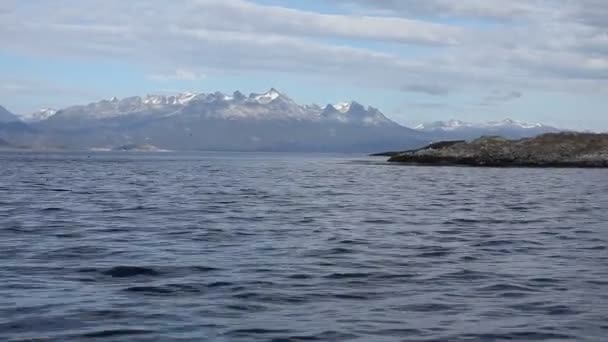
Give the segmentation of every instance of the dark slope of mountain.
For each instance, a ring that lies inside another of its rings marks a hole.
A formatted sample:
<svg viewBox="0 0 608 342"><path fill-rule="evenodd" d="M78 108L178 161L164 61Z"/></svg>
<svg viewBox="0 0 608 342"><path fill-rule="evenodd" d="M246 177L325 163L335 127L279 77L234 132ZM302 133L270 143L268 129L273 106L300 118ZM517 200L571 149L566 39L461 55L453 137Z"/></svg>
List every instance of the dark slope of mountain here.
<svg viewBox="0 0 608 342"><path fill-rule="evenodd" d="M14 114L10 112L5 108L1 106L0 107L0 123L4 123L15 122L20 121L19 117Z"/></svg>
<svg viewBox="0 0 608 342"><path fill-rule="evenodd" d="M47 143L75 148L112 147L133 144L150 144L164 149L181 150L296 151L367 152L385 149L399 149L423 145L428 142L425 134L399 125L385 117L380 111L371 107L366 108L355 102L337 105L328 105L324 108L314 105L302 106L272 88L266 93L246 96L237 91L230 96L218 92L209 94L184 94L176 96L152 96L105 100L87 105L70 107L59 111L45 120L33 124L42 134Z"/></svg>
<svg viewBox="0 0 608 342"><path fill-rule="evenodd" d="M18 142L22 145L30 145L30 142L37 140L39 136L38 132L30 126L20 121L16 121L4 123L0 122L0 134L3 138L12 142Z"/></svg>

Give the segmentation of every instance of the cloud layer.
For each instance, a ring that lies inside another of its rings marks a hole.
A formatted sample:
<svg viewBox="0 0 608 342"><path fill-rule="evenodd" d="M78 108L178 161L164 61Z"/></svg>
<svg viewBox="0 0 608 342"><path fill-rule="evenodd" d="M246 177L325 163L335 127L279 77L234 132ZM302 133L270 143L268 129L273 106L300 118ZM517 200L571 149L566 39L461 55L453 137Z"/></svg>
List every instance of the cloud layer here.
<svg viewBox="0 0 608 342"><path fill-rule="evenodd" d="M4 0L0 5L0 51L30 56L93 60L119 60L137 63L147 70L151 80L196 80L210 74L260 72L287 73L309 77L339 79L345 82L431 96L442 96L469 91L485 92L487 98L518 94L530 90L603 94L608 91L608 2L601 0L463 0L459 1L445 0L325 0L327 4L340 10L330 13L260 4L244 0L177 0L170 2L155 0L89 0L24 1Z"/></svg>

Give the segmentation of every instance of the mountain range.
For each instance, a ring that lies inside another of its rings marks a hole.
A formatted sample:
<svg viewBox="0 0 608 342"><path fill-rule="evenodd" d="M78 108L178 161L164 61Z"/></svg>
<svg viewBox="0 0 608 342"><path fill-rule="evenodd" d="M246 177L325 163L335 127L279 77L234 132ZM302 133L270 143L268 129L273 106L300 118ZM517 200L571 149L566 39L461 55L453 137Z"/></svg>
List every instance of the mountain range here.
<svg viewBox="0 0 608 342"><path fill-rule="evenodd" d="M564 130L538 123L534 124L527 123L510 119L506 119L501 121L493 121L485 123L472 123L453 119L448 121L438 121L419 125L415 127L416 130L439 136L445 139L461 139L465 140L474 139L483 136L500 136L513 139L520 138L531 137L546 133L556 133Z"/></svg>
<svg viewBox="0 0 608 342"><path fill-rule="evenodd" d="M58 110L46 109L19 117L0 107L0 137L14 145L27 146L34 148L111 149L120 146L132 146L143 145L173 150L266 151L370 152L418 147L433 141L447 139L467 139L489 134L510 137L534 136L541 133L557 131L557 129L542 125L530 125L510 120L482 125L467 123L455 120L425 124L412 129L398 124L373 107L366 107L354 101L321 107L317 105L301 105L273 88L264 93L245 95L238 91L228 95L220 92L210 93L186 93L172 96L160 95L135 96L122 99L114 98L84 105L72 106Z"/></svg>

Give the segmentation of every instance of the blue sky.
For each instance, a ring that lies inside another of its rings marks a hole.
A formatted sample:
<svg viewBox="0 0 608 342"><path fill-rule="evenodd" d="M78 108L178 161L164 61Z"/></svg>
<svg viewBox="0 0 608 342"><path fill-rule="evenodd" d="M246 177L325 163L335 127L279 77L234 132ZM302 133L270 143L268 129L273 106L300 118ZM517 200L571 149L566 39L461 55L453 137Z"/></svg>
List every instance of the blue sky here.
<svg viewBox="0 0 608 342"><path fill-rule="evenodd" d="M608 2L597 0L566 1L436 0L315 0L297 1L275 0L174 0L170 5L160 0L105 1L55 0L3 0L0 9L0 104L17 113L27 113L43 107L60 108L106 98L160 93L225 91L261 92L273 86L299 102L324 104L353 100L379 108L389 117L406 125L453 118L471 121L501 120L507 117L528 122L540 122L566 128L608 130L608 22Z"/></svg>

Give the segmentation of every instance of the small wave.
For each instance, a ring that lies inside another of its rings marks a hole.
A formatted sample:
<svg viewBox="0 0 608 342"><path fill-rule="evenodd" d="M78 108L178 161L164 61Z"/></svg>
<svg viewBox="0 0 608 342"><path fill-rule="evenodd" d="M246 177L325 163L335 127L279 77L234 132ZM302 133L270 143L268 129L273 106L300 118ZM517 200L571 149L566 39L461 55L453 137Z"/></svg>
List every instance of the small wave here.
<svg viewBox="0 0 608 342"><path fill-rule="evenodd" d="M308 257L326 257L342 255L351 254L355 253L356 251L355 249L342 247L335 247L328 249L319 249L307 251L303 253L303 256ZM333 263L327 262L327 265L321 265L324 266L333 266Z"/></svg>
<svg viewBox="0 0 608 342"><path fill-rule="evenodd" d="M431 248L424 248L421 250L427 250L419 254L415 255L415 257L426 258L433 258L444 257L449 255L452 254L452 250L447 248L435 247Z"/></svg>
<svg viewBox="0 0 608 342"><path fill-rule="evenodd" d="M470 224L476 223L480 223L482 221L474 219L470 219L458 218L459 219L454 219L448 220L443 222L443 224L448 225Z"/></svg>
<svg viewBox="0 0 608 342"><path fill-rule="evenodd" d="M445 311L454 310L456 307L452 305L439 303L425 303L423 304L413 304L400 306L396 309L400 311L404 311L421 312L425 313L432 312L441 312Z"/></svg>
<svg viewBox="0 0 608 342"><path fill-rule="evenodd" d="M498 246L513 245L515 241L511 240L492 240L488 241L485 241L477 243L472 246L476 247L493 247Z"/></svg>
<svg viewBox="0 0 608 342"><path fill-rule="evenodd" d="M130 292L149 294L170 294L174 292L173 290L164 287L148 286L136 286L134 287L130 287L125 289L125 291Z"/></svg>
<svg viewBox="0 0 608 342"><path fill-rule="evenodd" d="M336 299L347 300L356 300L360 301L373 299L377 296L371 293L360 293L362 294L354 293L339 293L337 294L332 295L332 298Z"/></svg>
<svg viewBox="0 0 608 342"><path fill-rule="evenodd" d="M368 273L333 273L326 276L324 276L324 278L329 279L355 279L368 278L372 276L372 274Z"/></svg>
<svg viewBox="0 0 608 342"><path fill-rule="evenodd" d="M416 276L416 274L412 273L379 273L381 274L376 274L372 276L372 279L383 280L397 280L401 279L403 280L412 278Z"/></svg>
<svg viewBox="0 0 608 342"><path fill-rule="evenodd" d="M171 283L166 285L154 286L135 286L129 287L123 290L126 292L138 293L146 295L181 295L198 294L203 292L207 286L197 283Z"/></svg>
<svg viewBox="0 0 608 342"><path fill-rule="evenodd" d="M542 341L546 340L550 341L565 340L573 340L571 335L556 333L533 331L521 331L519 332L492 333L478 334L467 334L456 336L455 335L454 340L463 341L506 341L510 340L527 341Z"/></svg>
<svg viewBox="0 0 608 342"><path fill-rule="evenodd" d="M346 341L353 340L360 337L360 336L350 333L341 332L335 331L325 331L318 334L310 335L294 335L287 337L283 339L278 339L272 340L276 342L281 341L288 342L286 341L293 342L316 341Z"/></svg>
<svg viewBox="0 0 608 342"><path fill-rule="evenodd" d="M419 335L423 333L423 331L417 329L405 328L395 328L391 329L384 329L372 331L368 332L371 334L381 336L385 336L401 338L412 335Z"/></svg>
<svg viewBox="0 0 608 342"><path fill-rule="evenodd" d="M352 240L349 239L345 240L341 240L338 242L339 244L350 245L365 245L369 244L368 242L364 241Z"/></svg>
<svg viewBox="0 0 608 342"><path fill-rule="evenodd" d="M250 304L230 304L225 306L227 309L235 311L250 312L260 312L266 310L265 306Z"/></svg>
<svg viewBox="0 0 608 342"><path fill-rule="evenodd" d="M555 315L573 315L579 313L579 312L568 306L564 305L556 304L545 302L531 302L527 303L522 303L509 306L512 309L520 311L528 314L532 313L552 316Z"/></svg>
<svg viewBox="0 0 608 342"><path fill-rule="evenodd" d="M146 267L128 266L116 266L101 273L113 277L125 277L146 276L157 276L161 273L151 268Z"/></svg>
<svg viewBox="0 0 608 342"><path fill-rule="evenodd" d="M486 273L465 269L463 270L442 274L435 279L439 278L443 279L456 280L463 280L468 281L479 280L483 280L488 278L493 275Z"/></svg>
<svg viewBox="0 0 608 342"><path fill-rule="evenodd" d="M556 284L560 282L560 280L559 279L551 278L535 277L537 278L533 278L529 279L530 282L540 284Z"/></svg>
<svg viewBox="0 0 608 342"><path fill-rule="evenodd" d="M70 258L89 259L98 257L107 253L107 249L102 247L92 246L88 246L83 246L69 247L48 251L40 254L35 257L43 259L42 258L46 259L53 258Z"/></svg>
<svg viewBox="0 0 608 342"><path fill-rule="evenodd" d="M216 281L218 282L213 282L207 285L208 288L212 288L227 287L235 285L234 283L230 282L220 281Z"/></svg>
<svg viewBox="0 0 608 342"><path fill-rule="evenodd" d="M530 207L526 206L512 205L507 205L506 208L510 210L521 212L526 212L530 210Z"/></svg>
<svg viewBox="0 0 608 342"><path fill-rule="evenodd" d="M381 219L365 219L367 220L363 220L362 223L375 224L385 225L394 224L395 222L391 220Z"/></svg>
<svg viewBox="0 0 608 342"><path fill-rule="evenodd" d="M286 277L289 279L299 280L310 279L315 278L311 275L305 274L293 274Z"/></svg>
<svg viewBox="0 0 608 342"><path fill-rule="evenodd" d="M64 208L54 207L46 207L48 208L41 209L41 211L46 212L54 212L66 210Z"/></svg>
<svg viewBox="0 0 608 342"><path fill-rule="evenodd" d="M129 212L136 211L153 210L157 210L161 208L151 206L147 206L139 205L138 206L126 207L122 208L114 209L103 210L102 212Z"/></svg>
<svg viewBox="0 0 608 342"><path fill-rule="evenodd" d="M131 329L109 329L107 330L101 330L83 334L82 337L91 338L99 338L116 337L121 336L136 335L149 334L155 332L151 330Z"/></svg>
<svg viewBox="0 0 608 342"><path fill-rule="evenodd" d="M333 248L327 251L327 254L331 255L350 254L355 253L355 250L349 248L337 247L335 248Z"/></svg>
<svg viewBox="0 0 608 342"><path fill-rule="evenodd" d="M268 303L281 304L299 304L308 302L308 299L302 296L296 295L289 295L274 293L250 292L241 292L233 295L234 298L241 300L253 301L266 304Z"/></svg>
<svg viewBox="0 0 608 342"><path fill-rule="evenodd" d="M286 334L290 334L292 330L282 329L276 329L254 328L249 328L245 329L237 329L229 331L224 335L234 337L251 337L257 335L263 335Z"/></svg>
<svg viewBox="0 0 608 342"><path fill-rule="evenodd" d="M73 191L69 189L57 188L49 188L51 189L47 189L47 191L54 192L69 192Z"/></svg>
<svg viewBox="0 0 608 342"><path fill-rule="evenodd" d="M604 285L608 285L608 280L588 280L587 283L593 285L598 285L602 286Z"/></svg>
<svg viewBox="0 0 608 342"><path fill-rule="evenodd" d="M477 291L484 292L498 292L515 291L528 292L532 292L536 291L535 289L521 285L502 283L500 284L494 284L482 287L477 289Z"/></svg>
<svg viewBox="0 0 608 342"><path fill-rule="evenodd" d="M202 272L204 273L208 272L221 271L221 269L219 268L207 266L202 266L198 265L196 266L192 266L191 269L198 272Z"/></svg>

